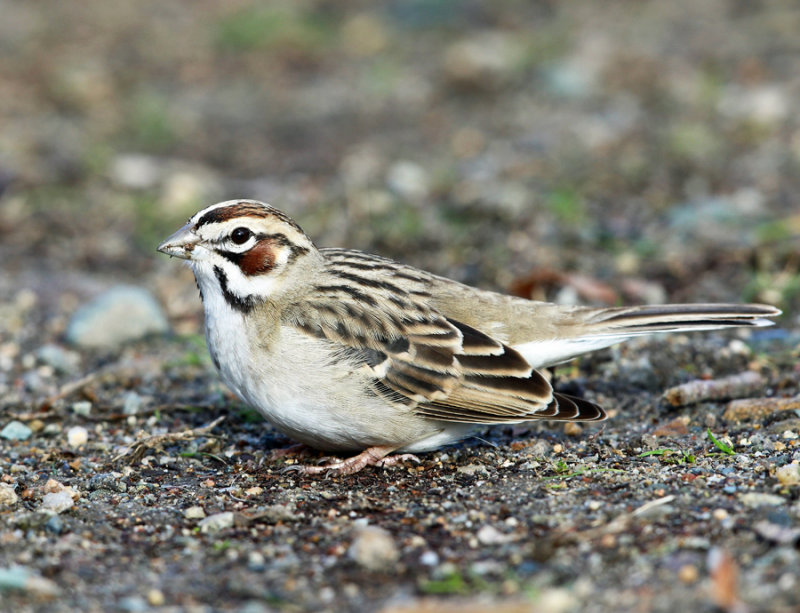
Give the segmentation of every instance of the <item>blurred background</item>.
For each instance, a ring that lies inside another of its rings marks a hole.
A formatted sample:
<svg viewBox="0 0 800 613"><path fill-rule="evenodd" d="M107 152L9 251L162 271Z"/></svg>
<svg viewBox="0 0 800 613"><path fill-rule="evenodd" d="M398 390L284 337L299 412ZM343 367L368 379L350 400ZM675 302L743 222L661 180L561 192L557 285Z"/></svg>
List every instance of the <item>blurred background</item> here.
<svg viewBox="0 0 800 613"><path fill-rule="evenodd" d="M795 322L799 304L800 166L800 6L793 3L712 0L705 2L578 1L498 2L419 0L376 2L316 0L259 2L209 0L121 3L0 0L0 255L4 342L33 320L32 336L60 338L77 306L117 282L147 287L166 308L179 332L200 330L199 302L189 271L154 251L157 244L197 210L219 200L241 197L262 199L293 215L319 246L345 246L373 251L471 283L542 299L601 304L673 301L765 301L786 309L785 326Z"/></svg>
<svg viewBox="0 0 800 613"><path fill-rule="evenodd" d="M736 573L751 610L797 610L797 481L800 348L800 3L759 0L384 0L137 0L0 0L0 495L0 610L19 610L434 611L437 604L395 608L413 595L521 595L538 610L738 611ZM597 400L618 417L599 429L505 427L425 458L419 470L367 471L348 480L296 481L268 452L289 444L220 384L203 343L201 304L189 268L156 252L156 246L202 207L235 197L265 200L292 215L319 246L343 246L375 252L481 287L559 302L603 305L663 302L762 301L784 309L778 326L739 335L702 334L632 342L556 372L558 388ZM758 379L748 413L756 422L737 426L716 401L676 410L661 399L664 389L683 381L742 374ZM385 527L387 532L358 554L356 525ZM203 428L228 415L216 435ZM448 611L482 610L456 602ZM528 610L513 604L483 610Z"/></svg>

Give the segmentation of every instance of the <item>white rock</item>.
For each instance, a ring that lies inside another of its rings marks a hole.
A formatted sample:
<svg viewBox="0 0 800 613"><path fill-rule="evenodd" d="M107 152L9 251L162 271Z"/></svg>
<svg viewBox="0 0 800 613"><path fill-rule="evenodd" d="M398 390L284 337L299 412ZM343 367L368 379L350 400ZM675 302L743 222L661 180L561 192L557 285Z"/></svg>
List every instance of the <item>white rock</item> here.
<svg viewBox="0 0 800 613"><path fill-rule="evenodd" d="M776 477L781 484L786 485L795 485L800 484L800 463L795 461L791 463L780 467L776 469Z"/></svg>
<svg viewBox="0 0 800 613"><path fill-rule="evenodd" d="M440 559L437 553L433 551L429 550L424 552L420 555L419 560L420 564L426 566L433 567L439 564Z"/></svg>
<svg viewBox="0 0 800 613"><path fill-rule="evenodd" d="M567 590L560 588L551 588L543 591L537 599L537 610L544 611L551 613L559 613L577 610L578 604L574 596Z"/></svg>
<svg viewBox="0 0 800 613"><path fill-rule="evenodd" d="M113 347L125 342L138 339L150 334L167 332L169 328L168 322L160 305L146 289L130 286L118 286L109 290L83 306L74 313L67 327L66 337L69 342L77 346L90 348Z"/></svg>
<svg viewBox="0 0 800 613"><path fill-rule="evenodd" d="M199 522L200 531L203 533L213 534L225 529L234 527L235 517L233 512L223 512L211 515Z"/></svg>
<svg viewBox="0 0 800 613"><path fill-rule="evenodd" d="M16 494L12 485L4 483L0 483L0 508L12 506L18 502L18 497Z"/></svg>
<svg viewBox="0 0 800 613"><path fill-rule="evenodd" d="M6 425L0 432L0 437L10 440L25 440L31 436L32 432L31 428L19 421L13 420Z"/></svg>
<svg viewBox="0 0 800 613"><path fill-rule="evenodd" d="M349 556L362 566L370 570L385 570L391 568L399 557L399 552L391 534L381 528L369 526L359 530L349 550Z"/></svg>
<svg viewBox="0 0 800 613"><path fill-rule="evenodd" d="M92 407L92 403L89 401L77 401L72 404L71 408L73 413L77 415L86 416L90 415Z"/></svg>
<svg viewBox="0 0 800 613"><path fill-rule="evenodd" d="M509 535L503 534L491 525L485 525L479 529L476 536L479 542L484 545L492 545L501 544L509 542L513 538Z"/></svg>
<svg viewBox="0 0 800 613"><path fill-rule="evenodd" d="M188 508L184 510L184 517L187 519L202 519L206 517L204 509L200 506L195 505Z"/></svg>
<svg viewBox="0 0 800 613"><path fill-rule="evenodd" d="M18 590L41 597L50 598L60 594L60 588L51 580L42 577L26 567L16 566L5 568L0 568L0 593L9 590Z"/></svg>
<svg viewBox="0 0 800 613"><path fill-rule="evenodd" d="M80 357L78 353L67 350L55 344L47 344L36 350L36 357L42 362L63 373L73 373L77 372L80 366Z"/></svg>
<svg viewBox="0 0 800 613"><path fill-rule="evenodd" d="M40 510L47 512L60 513L74 507L74 502L69 490L66 489L61 491L52 493L45 494L42 499Z"/></svg>
<svg viewBox="0 0 800 613"><path fill-rule="evenodd" d="M85 445L88 441L88 433L87 429L81 426L73 426L67 432L67 441L70 447L77 448Z"/></svg>
<svg viewBox="0 0 800 613"><path fill-rule="evenodd" d="M781 506L787 504L787 500L781 496L767 493L755 492L748 492L740 496L741 502L747 506L753 508L763 506Z"/></svg>

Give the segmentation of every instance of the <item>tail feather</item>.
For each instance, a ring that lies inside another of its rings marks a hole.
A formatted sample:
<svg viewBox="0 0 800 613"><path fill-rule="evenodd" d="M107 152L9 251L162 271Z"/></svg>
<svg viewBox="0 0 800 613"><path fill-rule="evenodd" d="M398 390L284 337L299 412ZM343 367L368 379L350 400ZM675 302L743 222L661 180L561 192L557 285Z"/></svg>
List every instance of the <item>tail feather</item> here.
<svg viewBox="0 0 800 613"><path fill-rule="evenodd" d="M682 332L711 330L736 327L763 327L775 324L769 318L779 316L782 311L769 305L753 304L671 304L665 305L601 308L579 308L573 311L565 318L552 338L543 338L514 345L515 349L535 368L555 365L586 353L614 345L633 337L663 332Z"/></svg>
<svg viewBox="0 0 800 613"><path fill-rule="evenodd" d="M552 401L546 410L535 413L536 419L544 419L558 421L601 421L606 419L607 415L603 408L596 404L587 400L558 392L554 392Z"/></svg>
<svg viewBox="0 0 800 613"><path fill-rule="evenodd" d="M768 318L780 315L782 311L769 305L753 304L670 304L662 305L631 307L619 307L594 310L585 322L586 332L591 334L624 335L646 334L663 331L708 330L730 327L761 327L775 324Z"/></svg>

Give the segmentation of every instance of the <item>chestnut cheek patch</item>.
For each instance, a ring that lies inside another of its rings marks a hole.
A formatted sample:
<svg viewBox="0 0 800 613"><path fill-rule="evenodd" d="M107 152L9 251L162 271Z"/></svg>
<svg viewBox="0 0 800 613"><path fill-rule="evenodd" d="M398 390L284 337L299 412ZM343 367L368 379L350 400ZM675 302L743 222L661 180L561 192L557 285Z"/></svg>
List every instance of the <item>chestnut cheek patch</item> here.
<svg viewBox="0 0 800 613"><path fill-rule="evenodd" d="M273 243L270 239L262 239L246 252L242 254L239 263L240 268L243 274L249 277L268 273L274 267L276 254Z"/></svg>

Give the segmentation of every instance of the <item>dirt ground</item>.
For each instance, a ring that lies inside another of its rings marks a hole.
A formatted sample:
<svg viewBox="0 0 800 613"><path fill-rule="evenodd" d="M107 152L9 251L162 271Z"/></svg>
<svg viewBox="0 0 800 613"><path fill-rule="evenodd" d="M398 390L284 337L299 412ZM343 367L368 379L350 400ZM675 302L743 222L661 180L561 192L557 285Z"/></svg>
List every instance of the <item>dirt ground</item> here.
<svg viewBox="0 0 800 613"><path fill-rule="evenodd" d="M184 1L120 3L0 2L0 588L0 611L368 611L800 611L800 118L800 6L762 2L476 2ZM283 470L295 462L320 462L323 456L283 457L273 452L291 445L225 389L213 369L203 341L200 303L190 272L154 249L197 209L236 196L262 199L291 214L320 246L345 246L375 252L481 287L566 303L767 302L784 310L776 328L641 339L557 368L556 387L600 402L612 416L606 423L577 427L552 424L496 428L407 464L343 477L303 477Z"/></svg>

